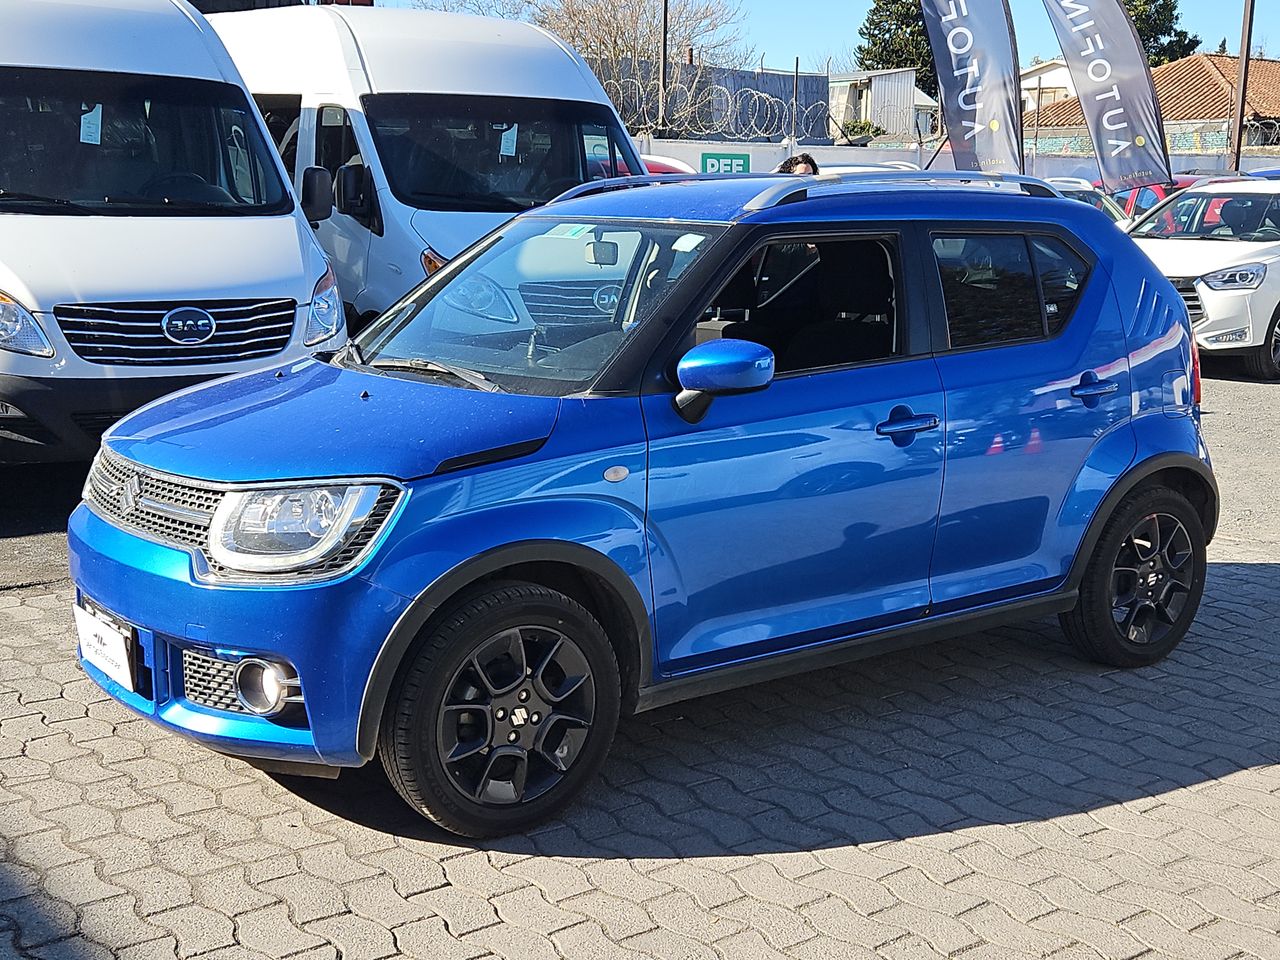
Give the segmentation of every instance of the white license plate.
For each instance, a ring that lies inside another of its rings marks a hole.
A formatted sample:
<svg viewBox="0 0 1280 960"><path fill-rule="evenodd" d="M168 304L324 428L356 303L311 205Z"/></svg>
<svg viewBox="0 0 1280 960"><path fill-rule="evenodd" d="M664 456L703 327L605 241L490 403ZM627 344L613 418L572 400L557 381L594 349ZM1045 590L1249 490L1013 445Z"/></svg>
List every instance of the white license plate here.
<svg viewBox="0 0 1280 960"><path fill-rule="evenodd" d="M79 640L80 653L85 662L91 664L126 689L132 692L135 688L132 654L134 645L131 631L122 628L77 604L73 609Z"/></svg>

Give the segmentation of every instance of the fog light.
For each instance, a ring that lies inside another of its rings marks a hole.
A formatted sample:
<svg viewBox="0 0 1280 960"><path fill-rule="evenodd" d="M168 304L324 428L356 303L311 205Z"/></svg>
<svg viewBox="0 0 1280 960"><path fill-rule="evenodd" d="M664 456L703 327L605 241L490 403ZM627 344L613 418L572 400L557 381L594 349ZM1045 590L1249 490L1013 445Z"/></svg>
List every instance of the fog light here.
<svg viewBox="0 0 1280 960"><path fill-rule="evenodd" d="M284 665L258 658L248 658L239 662L235 670L234 681L237 698L245 709L259 716L269 716L280 712L290 702L301 702L300 687L297 677Z"/></svg>
<svg viewBox="0 0 1280 960"><path fill-rule="evenodd" d="M1206 342L1212 344L1243 342L1247 341L1249 337L1249 331L1247 327L1207 337Z"/></svg>

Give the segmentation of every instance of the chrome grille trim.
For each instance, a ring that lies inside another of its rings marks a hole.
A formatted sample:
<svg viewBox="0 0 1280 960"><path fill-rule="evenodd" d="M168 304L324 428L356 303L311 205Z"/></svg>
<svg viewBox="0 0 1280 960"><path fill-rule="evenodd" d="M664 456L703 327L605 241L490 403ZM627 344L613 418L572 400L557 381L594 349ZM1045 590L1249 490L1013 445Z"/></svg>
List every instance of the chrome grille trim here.
<svg viewBox="0 0 1280 960"><path fill-rule="evenodd" d="M182 652L182 676L183 694L187 700L208 708L243 714L248 714L236 695L234 678L237 661L219 659L185 647Z"/></svg>
<svg viewBox="0 0 1280 960"><path fill-rule="evenodd" d="M619 287L621 283L589 280L585 281L538 281L519 284L520 297L532 319L540 323L563 323L586 319L591 320L607 320L613 317L613 311L603 311L595 304L595 294L603 287Z"/></svg>
<svg viewBox="0 0 1280 960"><path fill-rule="evenodd" d="M187 303L119 303L55 305L53 312L65 339L75 354L86 361L106 365L194 365L270 357L284 350L292 336L297 304L290 299L228 301L194 301ZM209 312L217 326L209 340L200 344L177 344L165 337L161 326L163 318L172 308L194 306Z"/></svg>
<svg viewBox="0 0 1280 960"><path fill-rule="evenodd" d="M1203 319L1205 315L1202 302L1196 286L1195 278L1170 278L1170 282L1174 285L1186 305L1191 322L1195 323Z"/></svg>

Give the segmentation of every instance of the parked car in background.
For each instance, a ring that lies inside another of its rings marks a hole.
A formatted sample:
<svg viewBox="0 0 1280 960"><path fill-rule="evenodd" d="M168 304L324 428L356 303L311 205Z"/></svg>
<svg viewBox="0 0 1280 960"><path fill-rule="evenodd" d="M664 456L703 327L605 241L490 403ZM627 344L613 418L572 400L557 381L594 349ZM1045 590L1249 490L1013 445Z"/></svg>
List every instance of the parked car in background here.
<svg viewBox="0 0 1280 960"><path fill-rule="evenodd" d="M1112 193L1110 196L1124 212L1125 217L1132 220L1136 219L1162 201L1202 179L1198 176L1188 175L1175 175L1172 183L1146 186ZM1101 189L1103 185L1099 179L1092 182L1095 188Z"/></svg>
<svg viewBox="0 0 1280 960"><path fill-rule="evenodd" d="M299 169L300 206L231 59L203 18L182 1L145 0L105 5L91 0L33 0L5 5L0 21L0 462L90 459L106 426L149 400L204 379L275 361L292 361L345 341L341 300L325 256L307 223L327 218L332 202L331 181L323 171Z"/></svg>
<svg viewBox="0 0 1280 960"><path fill-rule="evenodd" d="M1064 197L1087 203L1104 213L1122 229L1131 224L1124 211L1116 201L1083 178L1063 177L1049 177L1046 181L1058 189Z"/></svg>
<svg viewBox="0 0 1280 960"><path fill-rule="evenodd" d="M1186 302L1200 348L1217 354L1242 357L1252 377L1269 380L1280 379L1280 183L1259 178L1207 182L1191 188L1153 209L1130 230L1131 236L1179 291Z"/></svg>
<svg viewBox="0 0 1280 960"><path fill-rule="evenodd" d="M641 156L647 173L652 174L674 174L697 173L691 165L675 158L645 154Z"/></svg>
<svg viewBox="0 0 1280 960"><path fill-rule="evenodd" d="M272 128L278 130L277 144L291 173L316 164L334 175L335 214L319 228L319 239L331 258L354 327L360 326L500 223L586 181L644 169L605 91L580 56L550 33L525 22L410 9L295 6L215 15L210 20L229 49Z"/></svg>
<svg viewBox="0 0 1280 960"><path fill-rule="evenodd" d="M324 773L378 759L407 803L447 829L476 837L524 830L562 810L600 769L621 714L1029 616L1057 614L1081 655L1118 668L1155 663L1178 645L1197 612L1218 495L1199 426L1199 376L1187 317L1176 289L1097 213L1028 178L999 178L1032 193L972 188L978 173L828 177L764 176L594 184L503 226L427 280L338 352L209 385L141 411L109 431L68 530L81 658L86 674L123 705L175 732L278 771ZM153 500L128 501L134 483ZM165 518L181 503L181 527Z"/></svg>

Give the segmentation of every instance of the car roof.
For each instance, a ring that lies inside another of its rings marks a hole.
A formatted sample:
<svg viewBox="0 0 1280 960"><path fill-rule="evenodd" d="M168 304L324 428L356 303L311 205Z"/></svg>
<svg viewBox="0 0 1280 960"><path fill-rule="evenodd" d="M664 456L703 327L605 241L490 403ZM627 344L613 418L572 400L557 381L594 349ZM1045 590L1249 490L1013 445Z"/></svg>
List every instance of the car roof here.
<svg viewBox="0 0 1280 960"><path fill-rule="evenodd" d="M821 221L836 216L867 220L909 217L1035 220L1077 216L1077 208L1087 215L1100 214L1085 204L1055 196L1027 196L1018 187L1018 181L984 178L980 175L918 173L889 171L840 177L799 177L787 174L704 177L632 178L612 189L593 183L577 189L586 195L554 201L531 215L597 219L609 218L716 223L755 223ZM983 193L982 207L975 207L975 189ZM1053 189L1030 178L1020 178L1048 191ZM642 180L652 181L647 185L626 187Z"/></svg>
<svg viewBox="0 0 1280 960"><path fill-rule="evenodd" d="M196 78L238 82L238 77L227 54L203 17L186 4L167 0L50 0L5 0L0 33L0 65L87 70Z"/></svg>
<svg viewBox="0 0 1280 960"><path fill-rule="evenodd" d="M1271 195L1280 194L1280 181L1266 179L1261 177L1233 178L1227 177L1201 181L1188 188L1185 193L1221 192L1228 191L1232 193L1253 193Z"/></svg>
<svg viewBox="0 0 1280 960"><path fill-rule="evenodd" d="M331 92L353 86L356 93L441 93L528 97L610 103L600 84L577 53L549 32L527 22L429 10L339 6L289 6L211 15L209 19L235 57L248 84L255 93Z"/></svg>

